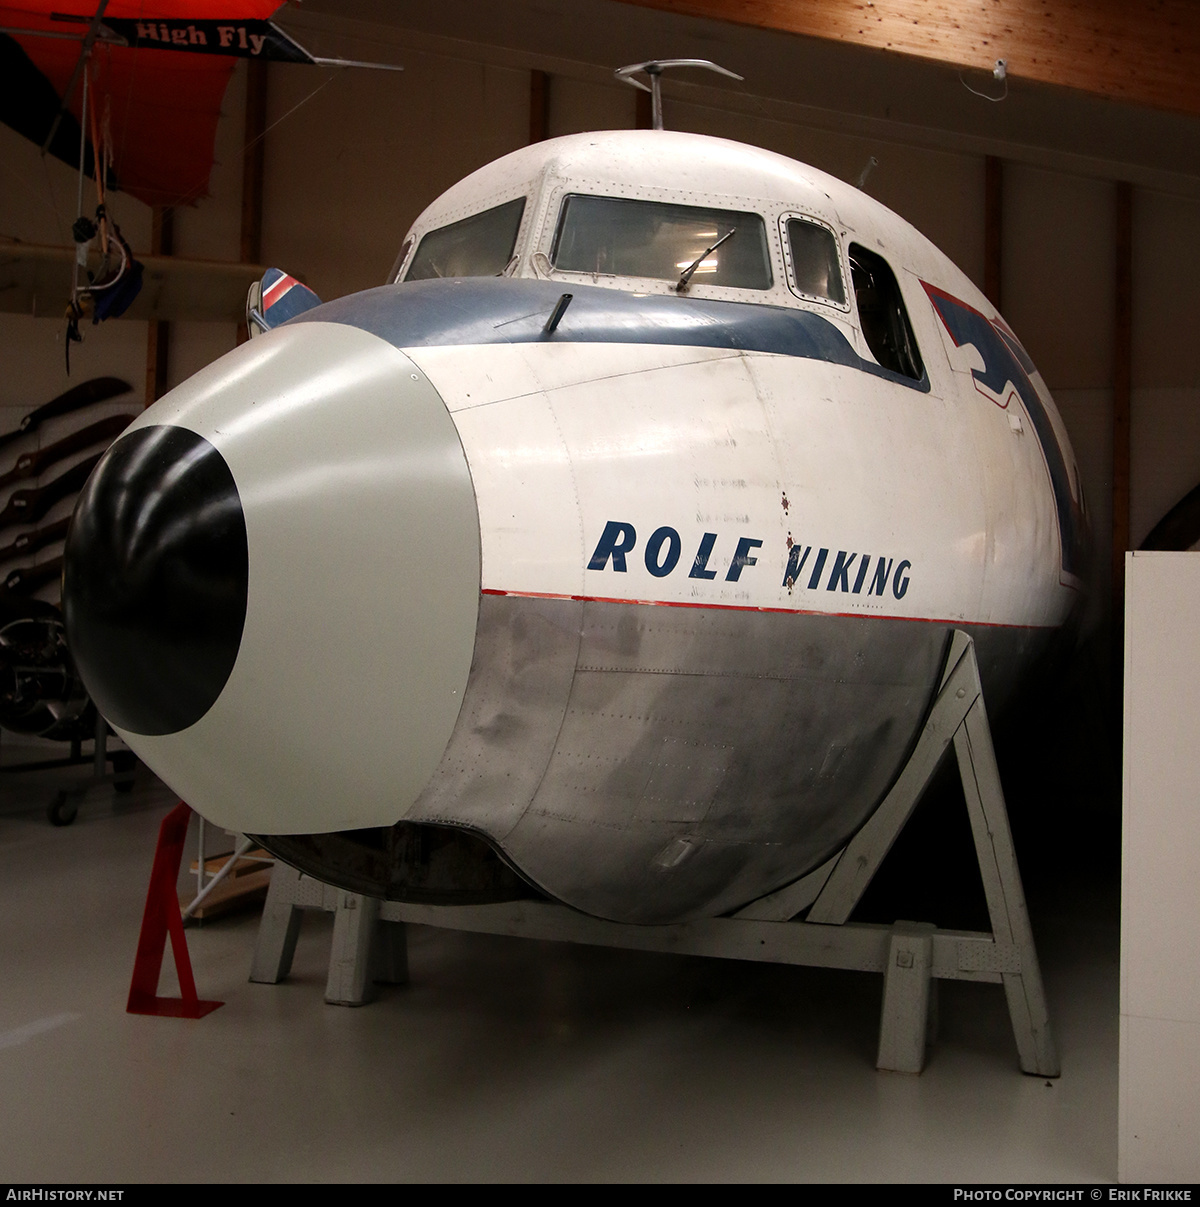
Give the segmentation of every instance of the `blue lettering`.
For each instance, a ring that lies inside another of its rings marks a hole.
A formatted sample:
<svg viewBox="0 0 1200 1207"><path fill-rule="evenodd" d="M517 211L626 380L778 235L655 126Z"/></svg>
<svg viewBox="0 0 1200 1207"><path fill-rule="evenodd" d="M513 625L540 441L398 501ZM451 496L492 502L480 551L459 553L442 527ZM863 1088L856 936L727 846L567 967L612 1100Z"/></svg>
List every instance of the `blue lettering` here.
<svg viewBox="0 0 1200 1207"><path fill-rule="evenodd" d="M845 592L849 592L848 572L858 554L839 551L836 555L827 586L827 591L832 591L840 585L840 589Z"/></svg>
<svg viewBox="0 0 1200 1207"><path fill-rule="evenodd" d="M867 594L883 595L890 577L893 563L892 559L887 559L885 565L885 560L881 555L877 560L875 572L871 588Z"/></svg>
<svg viewBox="0 0 1200 1207"><path fill-rule="evenodd" d="M717 571L706 568L717 537L715 533L705 533L694 559L692 568L689 572L689 578L704 579L715 579Z"/></svg>
<svg viewBox="0 0 1200 1207"><path fill-rule="evenodd" d="M750 549L762 547L763 541L744 537L740 537L738 542L733 560L726 576L726 581L738 581L743 567L757 565L757 558L749 556Z"/></svg>
<svg viewBox="0 0 1200 1207"><path fill-rule="evenodd" d="M884 596L889 585L896 600L904 598L910 585L912 563L878 556L871 574L872 554L837 550L824 589L861 594L866 585L868 595ZM613 572L627 573L627 557L637 545L637 535L633 523L608 520L588 564L588 570L604 571L611 561ZM664 578L673 572L679 563L682 550L681 536L675 528L663 525L654 531L645 546L644 561L647 570L654 578ZM765 543L761 540L744 536L739 538L725 577L726 582L739 582L744 568L757 565L760 559L752 554ZM711 580L716 579L718 571L709 567L719 534L705 531L687 573L690 579ZM791 595L815 547L793 543L789 533L788 556L782 584ZM807 581L807 590L818 590L831 552L828 548L819 548Z"/></svg>
<svg viewBox="0 0 1200 1207"><path fill-rule="evenodd" d="M907 560L903 560L896 568L893 584L893 592L896 599L902 599L908 588L910 580L909 575L902 573L907 569L911 569L911 562Z"/></svg>
<svg viewBox="0 0 1200 1207"><path fill-rule="evenodd" d="M853 594L859 594L863 585L867 572L871 555L864 554L860 563L859 570L853 589Z"/></svg>
<svg viewBox="0 0 1200 1207"><path fill-rule="evenodd" d="M656 577L664 577L674 569L679 559L681 551L681 540L677 531L669 526L662 526L653 533L647 544L644 557L646 567L650 574ZM659 556L664 544L668 545L666 555L661 561Z"/></svg>
<svg viewBox="0 0 1200 1207"><path fill-rule="evenodd" d="M794 544L790 547L788 561L782 585L786 587L790 594L794 585L797 580L811 550L811 546L803 547L803 553L799 544Z"/></svg>
<svg viewBox="0 0 1200 1207"><path fill-rule="evenodd" d="M627 571L625 555L634 548L636 541L636 533L632 524L613 521L608 521L587 568L593 570L604 570L611 555L614 571L623 573Z"/></svg>

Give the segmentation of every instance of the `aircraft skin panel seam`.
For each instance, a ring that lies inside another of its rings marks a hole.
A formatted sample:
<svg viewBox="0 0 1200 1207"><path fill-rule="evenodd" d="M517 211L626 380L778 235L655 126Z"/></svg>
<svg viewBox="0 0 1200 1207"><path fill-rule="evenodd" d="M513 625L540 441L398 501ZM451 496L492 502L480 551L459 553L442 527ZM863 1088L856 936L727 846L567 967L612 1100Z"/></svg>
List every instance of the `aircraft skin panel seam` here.
<svg viewBox="0 0 1200 1207"><path fill-rule="evenodd" d="M597 384L611 383L655 373L670 372L681 368L726 362L743 358L749 354L737 349L696 349L705 353L692 358L654 364L640 365L605 374L589 377L584 380L555 388L568 389L578 386L590 387ZM540 383L529 388L472 402L443 390L444 401L452 414L457 415L501 404L541 398L548 392ZM441 385L445 364L425 354L431 350L429 346L401 348L401 351L421 367L431 379L438 378ZM480 348L476 345L442 345L436 348L436 353L468 356ZM623 352L646 345L613 344L608 346L615 352ZM656 348L666 348L670 345L655 345ZM775 355L768 353L757 353L762 356Z"/></svg>
<svg viewBox="0 0 1200 1207"><path fill-rule="evenodd" d="M455 757L438 792L407 814L412 821L479 826L478 809L485 804L494 821L488 832L512 866L549 896L596 915L650 924L679 916L680 908L724 912L782 884L797 865L792 828L823 817L828 794L855 785L863 821L893 776L882 760L866 756L861 718L871 716L892 750L907 749L925 713L951 626L889 626L871 617L793 619L826 632L833 662L811 666L815 680L826 685L815 693L805 688L803 646L819 630L799 629L787 655L802 677L753 676L747 714L733 723L712 710L740 677L738 645L765 658L764 647L785 634L770 617L741 612L732 628L702 613L674 610L671 622L660 626L647 608L632 630L623 618L626 608L597 601L595 613L543 612L584 635L588 648L568 655L571 675L556 689L564 708L549 766L528 767L519 741L527 726L496 732L492 725L465 724L455 738L469 748ZM1048 633L965 626L975 632L990 679L1010 677L1011 651L1041 643ZM783 744L769 756L771 790L762 787L762 760L746 761L740 740L763 725L790 733L809 724L818 727L816 745ZM612 640L638 632L646 655L667 665L700 642L714 652L712 675L650 673L630 656L636 648ZM583 871L613 854L591 848L587 835L607 834L629 857L614 895L589 888ZM508 622L490 630L542 643L520 619L542 601L493 595L485 611ZM692 843L698 879L663 874L654 856L672 842ZM480 712L481 719L503 716L534 703L515 681ZM803 863L818 864L845 839L832 818L803 852ZM709 762L713 783L697 793L675 782L679 763ZM527 657L484 660L523 676L533 664ZM695 890L707 884L707 905L684 906L682 895ZM854 655L865 643L874 655L858 673ZM905 716L900 728L888 729L884 720L896 708ZM548 600L552 608L575 609L588 603ZM726 861L736 849L737 872L721 887L729 872ZM616 663L593 670L597 652ZM688 729L688 717L703 718L700 732ZM680 809L698 813L691 823L675 815ZM748 774L757 788L745 793L740 782Z"/></svg>
<svg viewBox="0 0 1200 1207"><path fill-rule="evenodd" d="M573 668L570 673L570 681L554 739L525 809L504 834L505 839L522 822L532 808L551 765L569 715L569 705L576 676L580 668L579 654L583 641L583 627L581 624L577 642ZM585 549L584 519L576 467L570 455L569 445L552 402L548 402L548 410L557 437L566 452L572 489L573 515L578 527L580 552Z"/></svg>
<svg viewBox="0 0 1200 1207"><path fill-rule="evenodd" d="M1052 631L1062 626L1056 624L1024 624L986 621L957 617L917 616L877 612L845 612L760 605L741 605L716 602L660 600L586 595L510 591L494 588L483 588L480 594L516 598L557 599L586 603L590 602L734 612L744 612L873 620L884 620L1031 631Z"/></svg>

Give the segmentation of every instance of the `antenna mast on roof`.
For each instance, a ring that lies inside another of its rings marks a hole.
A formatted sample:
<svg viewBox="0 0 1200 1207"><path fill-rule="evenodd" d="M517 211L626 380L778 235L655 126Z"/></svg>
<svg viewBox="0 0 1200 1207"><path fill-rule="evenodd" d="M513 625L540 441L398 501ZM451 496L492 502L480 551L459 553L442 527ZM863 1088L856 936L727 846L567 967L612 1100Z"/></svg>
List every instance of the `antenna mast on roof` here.
<svg viewBox="0 0 1200 1207"><path fill-rule="evenodd" d="M652 60L623 67L614 71L616 77L641 90L650 92L652 99L652 128L659 130L663 129L661 90L661 75L664 69L679 67L697 67L707 69L742 82L743 77L708 60L684 58L678 59ZM649 85L632 77L642 71L651 79Z"/></svg>

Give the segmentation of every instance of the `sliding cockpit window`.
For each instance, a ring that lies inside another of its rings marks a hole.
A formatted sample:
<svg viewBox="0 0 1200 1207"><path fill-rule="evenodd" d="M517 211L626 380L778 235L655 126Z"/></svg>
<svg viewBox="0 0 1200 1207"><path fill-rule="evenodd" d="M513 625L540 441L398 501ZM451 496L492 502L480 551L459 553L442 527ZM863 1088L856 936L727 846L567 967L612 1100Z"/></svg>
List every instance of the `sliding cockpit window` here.
<svg viewBox="0 0 1200 1207"><path fill-rule="evenodd" d="M849 247L852 280L863 338L879 365L893 372L918 381L924 377L924 367L896 276L882 256L853 243Z"/></svg>
<svg viewBox="0 0 1200 1207"><path fill-rule="evenodd" d="M764 221L758 213L720 210L649 201L573 194L564 198L550 260L558 271L672 281L683 286L707 285L759 290L770 289L773 279Z"/></svg>
<svg viewBox="0 0 1200 1207"><path fill-rule="evenodd" d="M437 278L495 276L504 272L513 255L525 205L525 198L521 197L430 232L422 238L405 277L409 281Z"/></svg>

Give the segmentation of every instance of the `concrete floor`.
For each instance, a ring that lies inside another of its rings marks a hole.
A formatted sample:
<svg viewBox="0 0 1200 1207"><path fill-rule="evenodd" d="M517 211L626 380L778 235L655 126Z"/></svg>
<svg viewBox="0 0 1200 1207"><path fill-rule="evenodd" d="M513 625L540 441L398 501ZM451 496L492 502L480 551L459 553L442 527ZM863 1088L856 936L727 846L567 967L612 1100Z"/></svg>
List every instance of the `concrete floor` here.
<svg viewBox="0 0 1200 1207"><path fill-rule="evenodd" d="M358 1010L326 1006L323 1001L331 917L308 914L290 981L277 987L247 982L257 916L226 919L187 931L200 994L227 1004L200 1021L130 1016L124 1008L158 823L175 798L144 771L131 796L97 788L71 828L52 829L44 818L54 773L0 779L0 1171L12 1182L539 1180L725 1180L1109 1183L1116 1178L1118 974L1116 886L1063 884L1030 897L1063 1072L1056 1083L1019 1074L1002 992L990 985L943 984L940 1035L923 1075L879 1074L873 1067L882 979L876 976L623 952L410 928L411 983Z"/></svg>

